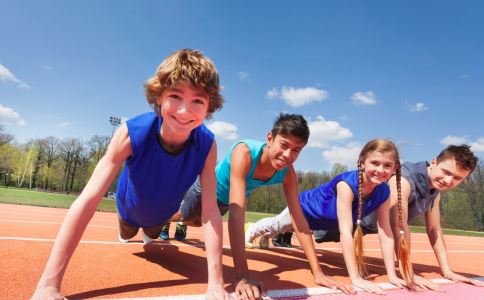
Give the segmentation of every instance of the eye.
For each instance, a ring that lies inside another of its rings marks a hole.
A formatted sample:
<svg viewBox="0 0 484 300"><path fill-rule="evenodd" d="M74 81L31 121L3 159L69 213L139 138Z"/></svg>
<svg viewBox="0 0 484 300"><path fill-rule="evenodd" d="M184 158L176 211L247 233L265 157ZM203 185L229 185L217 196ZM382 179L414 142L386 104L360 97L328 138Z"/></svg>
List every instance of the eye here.
<svg viewBox="0 0 484 300"><path fill-rule="evenodd" d="M193 103L203 105L205 105L206 101L207 100L201 99L197 99L193 100Z"/></svg>
<svg viewBox="0 0 484 300"><path fill-rule="evenodd" d="M169 99L176 100L181 100L181 97L179 95L175 94L169 94L168 97Z"/></svg>

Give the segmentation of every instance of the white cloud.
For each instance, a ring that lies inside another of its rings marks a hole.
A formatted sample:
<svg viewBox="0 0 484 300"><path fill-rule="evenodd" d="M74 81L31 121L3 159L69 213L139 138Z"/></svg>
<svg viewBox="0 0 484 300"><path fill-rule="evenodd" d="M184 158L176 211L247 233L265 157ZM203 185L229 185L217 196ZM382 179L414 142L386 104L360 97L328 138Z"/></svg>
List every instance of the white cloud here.
<svg viewBox="0 0 484 300"><path fill-rule="evenodd" d="M440 143L444 145L458 145L462 144L467 143L467 136L461 136L463 137L449 135L444 138L440 140Z"/></svg>
<svg viewBox="0 0 484 300"><path fill-rule="evenodd" d="M67 121L65 122L63 122L56 124L57 127L62 128L66 128L72 125L71 124L71 123Z"/></svg>
<svg viewBox="0 0 484 300"><path fill-rule="evenodd" d="M50 70L49 71L53 69L51 66L45 65L41 67L46 70Z"/></svg>
<svg viewBox="0 0 484 300"><path fill-rule="evenodd" d="M290 87L283 86L280 90L274 88L266 92L266 97L270 99L277 97L279 97L284 100L286 104L292 107L299 107L303 106L312 102L318 102L327 99L328 95L327 91L313 87L298 88Z"/></svg>
<svg viewBox="0 0 484 300"><path fill-rule="evenodd" d="M351 98L354 104L361 105L373 105L377 102L375 94L371 91L367 91L369 92L357 92L352 95Z"/></svg>
<svg viewBox="0 0 484 300"><path fill-rule="evenodd" d="M13 123L18 124L16 125L24 126L26 123L24 119L16 112L11 108L7 107L4 107L4 106L0 104L0 122Z"/></svg>
<svg viewBox="0 0 484 300"><path fill-rule="evenodd" d="M279 91L275 88L274 88L270 90L269 89L266 93L266 97L269 99L272 99L278 96L279 95Z"/></svg>
<svg viewBox="0 0 484 300"><path fill-rule="evenodd" d="M249 75L247 72L240 71L239 73L238 71L238 75L241 80L245 80L248 81L250 80Z"/></svg>
<svg viewBox="0 0 484 300"><path fill-rule="evenodd" d="M1 64L0 65L0 80L3 81L8 81L13 82L18 84L20 88L24 88L29 89L30 87L29 85L22 81L16 78L15 76L11 71Z"/></svg>
<svg viewBox="0 0 484 300"><path fill-rule="evenodd" d="M350 143L345 146L334 146L327 150L322 152L323 158L328 161L333 165L336 163L339 163L346 166L350 169L356 168L358 157L362 148L362 146L356 143Z"/></svg>
<svg viewBox="0 0 484 300"><path fill-rule="evenodd" d="M472 152L484 152L484 137L480 137L477 141L470 144Z"/></svg>
<svg viewBox="0 0 484 300"><path fill-rule="evenodd" d="M428 106L424 105L426 104L422 102L417 102L416 104L412 105L410 105L410 111L413 112L420 112L428 110Z"/></svg>
<svg viewBox="0 0 484 300"><path fill-rule="evenodd" d="M308 143L308 146L313 147L322 148L329 147L331 143L349 138L353 136L352 132L348 129L341 126L338 122L334 121L325 120L321 115L317 117L318 120L313 122L309 122L310 135Z"/></svg>
<svg viewBox="0 0 484 300"><path fill-rule="evenodd" d="M220 121L216 121L207 125L207 126L216 136L226 140L234 140L239 138L239 136L237 133L237 127L234 125L226 122Z"/></svg>

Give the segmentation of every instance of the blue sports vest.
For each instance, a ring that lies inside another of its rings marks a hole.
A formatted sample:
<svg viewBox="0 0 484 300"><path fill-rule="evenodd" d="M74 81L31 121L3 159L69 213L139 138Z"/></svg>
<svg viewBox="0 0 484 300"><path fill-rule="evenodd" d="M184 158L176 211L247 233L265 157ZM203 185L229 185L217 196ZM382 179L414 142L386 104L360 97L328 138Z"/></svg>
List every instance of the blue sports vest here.
<svg viewBox="0 0 484 300"><path fill-rule="evenodd" d="M126 162L118 181L116 198L118 211L122 220L134 226L147 227L156 226L162 224L178 211L184 194L195 181L197 177L201 172L214 140L214 135L203 124L191 132L188 143L181 153L175 155L167 152L160 146L158 139L162 122L162 118L151 111L126 121L131 144L132 154Z"/></svg>
<svg viewBox="0 0 484 300"><path fill-rule="evenodd" d="M299 199L303 213L309 225L312 230L326 230L338 228L337 209L337 204L336 186L340 181L344 181L350 186L354 196L352 207L353 224L356 223L358 207L358 171L354 170L338 175L330 181L313 189L299 193ZM363 206L362 218L374 211L389 198L390 192L389 187L385 182L375 187L369 198L363 201Z"/></svg>
<svg viewBox="0 0 484 300"><path fill-rule="evenodd" d="M253 176L256 166L259 161L266 143L252 140L241 140L243 141L236 142L230 149L228 153L220 163L216 166L217 188L217 198L218 202L228 205L229 203L230 177L230 165L232 150L240 143L244 143L249 148L252 160L251 168L246 177L246 197L248 198L253 190L260 186L264 186L271 185L283 182L287 171L287 167L279 171L276 171L274 175L268 180L264 182L253 178Z"/></svg>

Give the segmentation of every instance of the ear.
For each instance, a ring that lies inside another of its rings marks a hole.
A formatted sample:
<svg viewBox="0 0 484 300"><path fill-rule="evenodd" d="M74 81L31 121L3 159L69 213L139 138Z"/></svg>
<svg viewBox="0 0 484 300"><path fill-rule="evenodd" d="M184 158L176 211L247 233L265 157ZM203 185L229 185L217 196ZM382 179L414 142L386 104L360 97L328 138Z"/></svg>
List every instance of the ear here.
<svg viewBox="0 0 484 300"><path fill-rule="evenodd" d="M162 102L162 98L161 95L157 98L156 103L157 105L161 106Z"/></svg>
<svg viewBox="0 0 484 300"><path fill-rule="evenodd" d="M437 161L435 158L431 160L430 165L434 166L437 165Z"/></svg>
<svg viewBox="0 0 484 300"><path fill-rule="evenodd" d="M271 132L269 132L266 137L266 142L268 145L272 144L273 140L273 137Z"/></svg>

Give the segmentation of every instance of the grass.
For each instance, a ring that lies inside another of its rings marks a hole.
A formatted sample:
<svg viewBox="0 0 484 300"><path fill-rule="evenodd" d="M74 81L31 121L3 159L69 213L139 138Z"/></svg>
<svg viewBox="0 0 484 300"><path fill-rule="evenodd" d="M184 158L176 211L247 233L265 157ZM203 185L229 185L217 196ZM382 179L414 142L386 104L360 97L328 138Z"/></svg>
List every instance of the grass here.
<svg viewBox="0 0 484 300"><path fill-rule="evenodd" d="M24 205L40 206L58 208L69 208L70 206L77 196L56 193L40 192L35 190L31 190L0 187L0 203L4 203ZM116 212L116 203L111 199L103 198L97 209L99 211L112 212Z"/></svg>
<svg viewBox="0 0 484 300"><path fill-rule="evenodd" d="M70 206L77 196L71 195L53 193L41 192L35 190L31 190L11 188L0 187L0 203L6 203L22 205L40 206L58 208L69 208ZM444 229L444 234L451 235L456 235L469 236L484 237L484 232L467 231L451 229ZM99 211L112 212L116 212L116 202L110 199L104 197L97 209ZM246 222L255 222L263 218L275 216L274 214L246 211ZM425 233L425 227L414 226L410 226L410 232ZM228 221L228 214L224 215L223 220Z"/></svg>

